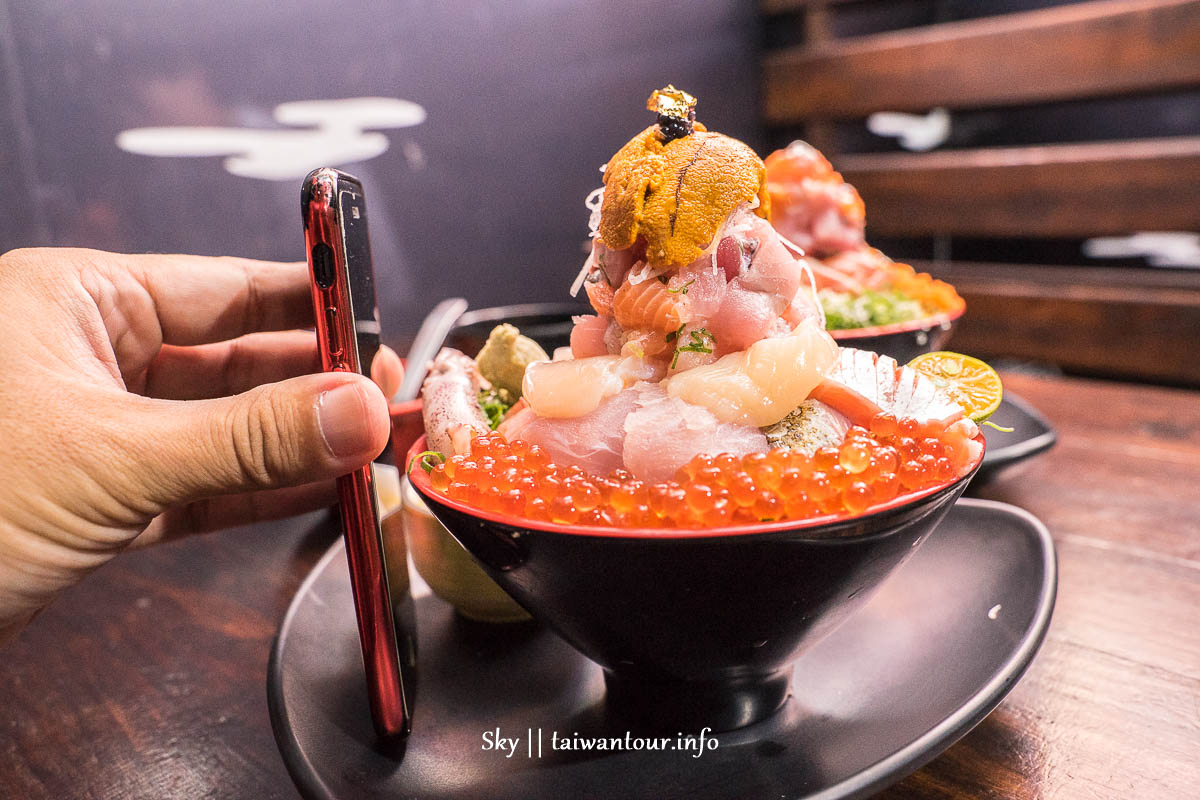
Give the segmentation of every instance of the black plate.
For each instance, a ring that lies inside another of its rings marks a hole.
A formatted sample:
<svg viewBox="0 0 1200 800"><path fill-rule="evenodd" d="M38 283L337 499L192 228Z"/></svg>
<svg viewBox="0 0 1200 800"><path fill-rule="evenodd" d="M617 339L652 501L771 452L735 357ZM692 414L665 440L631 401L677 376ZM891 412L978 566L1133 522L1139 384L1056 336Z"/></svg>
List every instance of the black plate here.
<svg viewBox="0 0 1200 800"><path fill-rule="evenodd" d="M551 750L551 734L595 736L603 686L600 669L543 628L532 626L484 626L457 618L446 603L429 596L418 598L419 672L413 734L405 745L391 749L376 742L369 720L343 547L340 542L318 563L293 600L272 650L267 693L276 738L292 778L307 798L560 798L602 795L627 798L860 798L922 766L977 724L1013 687L1038 649L1050 619L1057 587L1053 543L1043 524L1025 511L993 501L961 500L922 547L859 612L797 662L791 697L780 712L762 723L718 736L715 751L627 751L574 753ZM521 740L513 758L484 748L484 733L499 728L502 736ZM537 749L537 730L542 729L541 758Z"/></svg>
<svg viewBox="0 0 1200 800"><path fill-rule="evenodd" d="M987 426L982 426L987 446L981 467L975 479L976 483L989 479L1000 469L1038 454L1052 447L1057 442L1057 433L1041 413L1021 397L1006 391L1000 405L989 420L999 426L1015 428L1011 433L1000 432Z"/></svg>

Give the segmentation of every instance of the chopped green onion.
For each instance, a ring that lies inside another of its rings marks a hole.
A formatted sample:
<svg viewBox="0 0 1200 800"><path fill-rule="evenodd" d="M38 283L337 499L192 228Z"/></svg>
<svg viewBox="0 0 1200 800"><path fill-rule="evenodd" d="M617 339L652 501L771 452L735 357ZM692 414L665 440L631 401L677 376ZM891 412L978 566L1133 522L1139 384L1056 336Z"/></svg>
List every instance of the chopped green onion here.
<svg viewBox="0 0 1200 800"><path fill-rule="evenodd" d="M894 290L865 290L860 294L823 289L818 294L826 319L826 329L831 330L850 329L907 322L928 316L929 312L916 300Z"/></svg>
<svg viewBox="0 0 1200 800"><path fill-rule="evenodd" d="M491 430L496 430L511 406L503 400L495 390L480 390L478 398L478 402L489 422Z"/></svg>
<svg viewBox="0 0 1200 800"><path fill-rule="evenodd" d="M429 474L438 465L445 462L446 459L442 453L438 451L427 450L414 456L409 464L407 472L411 473L414 466L418 464ZM435 457L438 459L436 463L431 463L430 459Z"/></svg>
<svg viewBox="0 0 1200 800"><path fill-rule="evenodd" d="M671 362L671 368L674 369L677 365L678 359L681 352L688 352L711 353L716 342L715 337L705 328L700 328L689 332L691 339L687 344L677 347Z"/></svg>
<svg viewBox="0 0 1200 800"><path fill-rule="evenodd" d="M691 341L687 344L678 348L683 351L709 353L713 352L712 348L709 343L715 344L715 337L705 328L701 328L690 331Z"/></svg>
<svg viewBox="0 0 1200 800"><path fill-rule="evenodd" d="M668 288L667 292L679 294L687 295L691 285L695 283L695 277L681 286L674 289Z"/></svg>

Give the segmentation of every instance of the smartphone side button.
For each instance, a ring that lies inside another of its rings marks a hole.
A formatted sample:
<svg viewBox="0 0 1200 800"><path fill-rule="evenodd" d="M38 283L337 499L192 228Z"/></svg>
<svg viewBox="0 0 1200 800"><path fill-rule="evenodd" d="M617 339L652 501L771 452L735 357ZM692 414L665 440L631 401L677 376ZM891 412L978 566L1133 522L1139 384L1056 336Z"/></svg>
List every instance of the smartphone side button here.
<svg viewBox="0 0 1200 800"><path fill-rule="evenodd" d="M340 356L342 352L342 348L341 339L339 331L337 310L333 307L328 307L325 309L326 323L326 333L329 344L329 355L335 357Z"/></svg>

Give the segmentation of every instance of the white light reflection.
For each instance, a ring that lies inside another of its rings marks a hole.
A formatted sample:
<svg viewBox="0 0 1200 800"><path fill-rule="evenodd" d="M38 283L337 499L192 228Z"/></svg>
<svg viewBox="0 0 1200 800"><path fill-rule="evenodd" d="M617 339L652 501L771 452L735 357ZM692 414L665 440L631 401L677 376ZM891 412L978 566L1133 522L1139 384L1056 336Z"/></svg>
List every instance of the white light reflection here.
<svg viewBox="0 0 1200 800"><path fill-rule="evenodd" d="M387 135L369 130L403 128L421 124L426 118L426 111L418 104L395 98L364 97L333 100L296 101L281 104L274 109L273 118L283 125L298 126L291 129L265 129L180 126L136 128L121 132L116 139L117 146L126 152L157 157L200 157L227 156L222 165L232 175L268 180L298 180L316 167L365 161L386 152L390 143Z"/></svg>

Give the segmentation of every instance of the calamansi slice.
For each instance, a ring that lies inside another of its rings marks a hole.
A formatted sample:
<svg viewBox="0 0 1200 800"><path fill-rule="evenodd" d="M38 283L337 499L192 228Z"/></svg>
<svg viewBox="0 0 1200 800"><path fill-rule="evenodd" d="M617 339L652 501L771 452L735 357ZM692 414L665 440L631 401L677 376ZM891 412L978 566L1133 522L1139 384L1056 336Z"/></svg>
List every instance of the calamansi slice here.
<svg viewBox="0 0 1200 800"><path fill-rule="evenodd" d="M963 408L966 416L977 423L984 421L997 409L1001 401L1003 392L1000 376L988 364L974 357L948 351L936 351L918 356L909 362L908 366L932 379L936 386Z"/></svg>

